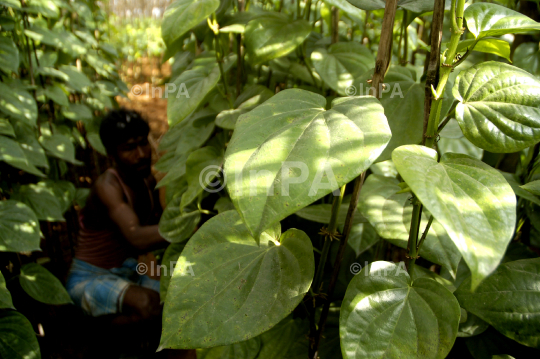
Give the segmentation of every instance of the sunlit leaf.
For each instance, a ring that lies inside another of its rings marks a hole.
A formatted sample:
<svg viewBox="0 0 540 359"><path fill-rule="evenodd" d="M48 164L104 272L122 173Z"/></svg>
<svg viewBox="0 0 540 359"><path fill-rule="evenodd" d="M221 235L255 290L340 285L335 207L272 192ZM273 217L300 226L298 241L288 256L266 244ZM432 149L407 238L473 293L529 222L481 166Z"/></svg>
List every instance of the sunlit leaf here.
<svg viewBox="0 0 540 359"><path fill-rule="evenodd" d="M2 358L19 359L41 359L40 348L32 325L28 320L28 319L18 312L2 310L0 313L0 355Z"/></svg>
<svg viewBox="0 0 540 359"><path fill-rule="evenodd" d="M18 252L27 251L39 251L40 237L39 222L34 212L24 203L13 200L7 200L5 201L0 201L0 251Z"/></svg>
<svg viewBox="0 0 540 359"><path fill-rule="evenodd" d="M21 286L27 294L36 300L48 304L57 305L73 303L69 295L59 279L42 266L35 263L30 263L22 266L19 281Z"/></svg>

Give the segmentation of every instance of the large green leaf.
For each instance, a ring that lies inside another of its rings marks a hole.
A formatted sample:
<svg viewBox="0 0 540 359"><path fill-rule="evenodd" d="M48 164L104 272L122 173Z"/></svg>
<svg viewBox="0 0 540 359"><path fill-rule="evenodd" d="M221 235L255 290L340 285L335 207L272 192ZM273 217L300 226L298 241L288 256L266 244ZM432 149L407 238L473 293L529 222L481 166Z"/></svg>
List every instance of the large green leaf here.
<svg viewBox="0 0 540 359"><path fill-rule="evenodd" d="M25 90L15 86L10 86L4 82L0 82L0 111L13 118L24 122L32 126L36 126L38 111L36 102L31 94Z"/></svg>
<svg viewBox="0 0 540 359"><path fill-rule="evenodd" d="M67 84L76 91L86 93L88 88L92 86L91 82L86 75L81 72L74 66L64 65L60 67L60 71L68 77Z"/></svg>
<svg viewBox="0 0 540 359"><path fill-rule="evenodd" d="M453 345L457 334L460 316L459 304L453 295L442 285L431 279L419 278L411 282L409 275L401 267L389 262L374 262L362 270L350 283L341 307L340 322L340 334L343 357L348 359L395 358L441 359L446 357Z"/></svg>
<svg viewBox="0 0 540 359"><path fill-rule="evenodd" d="M15 133L13 127L10 122L6 119L2 118L0 118L0 135L10 136L11 137L15 137Z"/></svg>
<svg viewBox="0 0 540 359"><path fill-rule="evenodd" d="M177 243L182 242L191 236L199 222L201 216L198 210L187 212L183 211L180 206L182 196L178 196L169 203L165 209L159 223L159 232L162 236L164 238L173 243Z"/></svg>
<svg viewBox="0 0 540 359"><path fill-rule="evenodd" d="M170 5L169 5L164 13L161 30L163 39L168 46L172 44L172 43L201 22L211 16L218 8L220 4L220 0L177 0Z"/></svg>
<svg viewBox="0 0 540 359"><path fill-rule="evenodd" d="M179 257L181 253L186 246L187 242L180 243L173 243L168 246L163 256L160 267L160 296L161 302L164 302L168 289L173 272Z"/></svg>
<svg viewBox="0 0 540 359"><path fill-rule="evenodd" d="M34 212L24 203L13 200L7 200L5 201L0 201L0 251L18 252L27 251L39 251L40 237L39 222Z"/></svg>
<svg viewBox="0 0 540 359"><path fill-rule="evenodd" d="M464 155L449 153L444 155L439 164L435 159L437 154L434 150L417 145L399 147L393 153L393 160L400 174L407 184L422 203L443 226L461 253L472 273L472 284L475 289L484 278L493 272L503 257L507 246L513 236L516 217L516 198L510 186L500 173L483 162Z"/></svg>
<svg viewBox="0 0 540 359"><path fill-rule="evenodd" d="M87 50L86 46L74 35L70 32L65 30L51 30L37 25L32 27L29 29L25 30L24 34L33 39L39 41L44 44L54 47L75 57L85 54Z"/></svg>
<svg viewBox="0 0 540 359"><path fill-rule="evenodd" d="M221 111L217 116L215 121L216 125L222 128L234 130L236 123L239 116L251 110L255 107L272 97L275 94L265 86L259 85L253 85L247 87L236 100L234 104L234 109Z"/></svg>
<svg viewBox="0 0 540 359"><path fill-rule="evenodd" d="M300 303L310 287L314 273L314 260L311 242L306 233L292 228L281 235L279 225L262 234L259 243L252 237L236 211L226 211L212 218L197 231L183 250L175 269L168 291L164 309L164 320L160 348L204 348L230 344L254 337L271 328L284 318ZM193 276L186 274L188 265L192 266Z"/></svg>
<svg viewBox="0 0 540 359"><path fill-rule="evenodd" d="M12 39L8 37L0 37L0 69L1 69L8 74L11 74L11 72L17 73L19 65L19 53L18 49Z"/></svg>
<svg viewBox="0 0 540 359"><path fill-rule="evenodd" d="M504 335L520 343L540 349L540 258L536 258L504 263L473 292L470 291L470 279L463 282L455 294L461 305L470 312L476 315L493 326Z"/></svg>
<svg viewBox="0 0 540 359"><path fill-rule="evenodd" d="M68 107L62 109L62 114L67 118L74 121L87 121L92 120L93 114L89 107L83 104L70 103Z"/></svg>
<svg viewBox="0 0 540 359"><path fill-rule="evenodd" d="M306 207L294 213L302 218L319 223L326 224L330 223L331 214L332 208L332 204L319 204ZM344 225L349 206L350 202L350 196L343 197L343 199L337 219L337 225ZM356 211L353 219L353 223L364 223L368 220L359 212L361 211Z"/></svg>
<svg viewBox="0 0 540 359"><path fill-rule="evenodd" d="M391 134L380 104L374 97L365 96L333 99L331 110L325 111L326 98L299 88L282 91L255 109L239 118L231 140L227 148L225 170L228 191L235 206L239 211L251 232L257 238L268 227L347 183L364 171L376 160L390 139Z"/></svg>
<svg viewBox="0 0 540 359"><path fill-rule="evenodd" d="M540 76L540 57L539 44L535 42L536 43L522 43L515 49L513 57L514 61L514 65L524 70L537 76Z"/></svg>
<svg viewBox="0 0 540 359"><path fill-rule="evenodd" d="M511 62L510 57L511 52L509 43L501 39L491 38L482 38L478 40L470 39L461 41L458 43L457 52L463 52L467 50L475 43L474 51L493 54L504 58Z"/></svg>
<svg viewBox="0 0 540 359"><path fill-rule="evenodd" d="M14 195L13 198L18 200L28 205L34 212L39 220L50 221L66 221L63 217L62 205L51 187L44 184L40 185L36 184L22 185Z"/></svg>
<svg viewBox="0 0 540 359"><path fill-rule="evenodd" d="M515 195L534 203L540 206L540 198L539 198L522 187L518 176L514 174L505 172L500 172L505 178L511 187L515 194Z"/></svg>
<svg viewBox="0 0 540 359"><path fill-rule="evenodd" d="M260 337L255 337L248 340L226 346L223 346L206 349L201 349L197 350L197 359L251 359L260 358L258 356L261 346L261 341Z"/></svg>
<svg viewBox="0 0 540 359"><path fill-rule="evenodd" d="M14 308L11 295L9 291L6 286L6 282L4 277L1 272L0 275L0 309L5 309L7 308L14 309Z"/></svg>
<svg viewBox="0 0 540 359"><path fill-rule="evenodd" d="M57 131L53 131L47 126L41 126L41 135L39 138L39 142L46 151L52 156L66 161L74 164L81 165L84 163L75 159L75 149L73 144L69 138L62 134Z"/></svg>
<svg viewBox="0 0 540 359"><path fill-rule="evenodd" d="M453 94L460 102L456 109L456 117L465 136L475 145L491 152L500 153L515 152L528 147L540 141L540 79L516 67L507 64L496 62L485 62L474 66L460 73L452 90Z"/></svg>
<svg viewBox="0 0 540 359"><path fill-rule="evenodd" d="M358 24L359 26L364 24L364 19L365 17L361 10L356 7L351 5L352 4L345 0L324 0L324 3L335 7L341 10L350 18Z"/></svg>
<svg viewBox="0 0 540 359"><path fill-rule="evenodd" d="M175 92L169 95L167 111L168 116L169 126L173 127L182 121L199 106L210 92L217 84L220 78L220 71L218 66L215 62L210 65L197 67L183 72L179 77L174 80L173 84Z"/></svg>
<svg viewBox="0 0 540 359"><path fill-rule="evenodd" d="M460 128L458 123L455 119L451 119L440 133L440 138L437 144L439 151L441 155L449 152L465 154L478 159L482 159L484 151L470 142L467 138L465 138Z"/></svg>
<svg viewBox="0 0 540 359"><path fill-rule="evenodd" d="M291 52L307 38L311 30L311 25L306 21L302 19L298 20L293 20L287 15L282 13L273 12L264 15L250 21L245 28L245 44L249 62L253 65L257 65L288 54Z"/></svg>
<svg viewBox="0 0 540 359"><path fill-rule="evenodd" d="M56 305L73 303L62 283L55 276L42 266L36 263L30 263L22 266L19 281L22 288L33 298L38 301L48 304Z"/></svg>
<svg viewBox="0 0 540 359"><path fill-rule="evenodd" d="M37 186L45 188L51 190L60 205L61 213L65 213L72 205L76 195L76 189L73 183L68 181L60 180L48 180L37 182Z"/></svg>
<svg viewBox="0 0 540 359"><path fill-rule="evenodd" d="M204 109L193 114L186 119L170 129L162 138L159 145L159 150L162 151L176 152L180 155L200 147L210 136L214 129L214 125L215 113L208 109Z"/></svg>
<svg viewBox="0 0 540 359"><path fill-rule="evenodd" d="M311 60L315 68L320 75L324 82L342 96L350 95L350 86L357 85L357 81L365 72L374 67L375 63L375 59L370 50L359 43L355 42L341 42L332 45L327 49L323 47L315 49L311 54Z"/></svg>
<svg viewBox="0 0 540 359"><path fill-rule="evenodd" d="M200 195L205 190L211 193L219 192L224 187L221 168L224 160L222 151L210 146L206 146L191 153L187 159L186 164L186 173L185 177L188 184L188 188L182 196L180 207L181 209L188 205ZM220 180L215 178L220 176Z"/></svg>
<svg viewBox="0 0 540 359"><path fill-rule="evenodd" d="M408 10L414 13L421 13L426 12L433 11L434 5L434 0L398 0L398 9L403 10ZM376 10L385 8L386 0L346 0L353 5L360 9L365 10Z"/></svg>
<svg viewBox="0 0 540 359"><path fill-rule="evenodd" d="M359 210L369 221L379 235L393 244L402 248L407 248L412 214L412 205L409 200L411 193L396 193L401 190L398 179L371 174L365 181L359 200ZM428 232L426 239L421 248L419 255L446 268L455 278L461 255L441 224L434 220ZM424 212L420 228L420 233L424 232L429 218L428 214Z"/></svg>
<svg viewBox="0 0 540 359"><path fill-rule="evenodd" d="M36 136L36 131L29 125L21 121L13 121L13 126L18 142L30 164L48 169L49 167L48 160L45 154L44 150L41 146Z"/></svg>
<svg viewBox="0 0 540 359"><path fill-rule="evenodd" d="M477 39L489 36L498 36L511 33L512 34L528 32L535 30L540 30L540 23L539 23L520 13L509 9L503 6L489 3L482 2L473 4L467 7L464 13L465 20L469 30Z"/></svg>
<svg viewBox="0 0 540 359"><path fill-rule="evenodd" d="M0 161L4 161L12 166L37 176L44 177L44 174L36 168L33 164L29 162L23 150L17 142L11 139L4 136L0 136Z"/></svg>
<svg viewBox="0 0 540 359"><path fill-rule="evenodd" d="M525 184L520 187L535 195L540 196L540 180L536 180Z"/></svg>
<svg viewBox="0 0 540 359"><path fill-rule="evenodd" d="M28 320L28 319L18 312L2 310L4 311L0 311L0 357L12 359L41 359L40 348L32 325Z"/></svg>

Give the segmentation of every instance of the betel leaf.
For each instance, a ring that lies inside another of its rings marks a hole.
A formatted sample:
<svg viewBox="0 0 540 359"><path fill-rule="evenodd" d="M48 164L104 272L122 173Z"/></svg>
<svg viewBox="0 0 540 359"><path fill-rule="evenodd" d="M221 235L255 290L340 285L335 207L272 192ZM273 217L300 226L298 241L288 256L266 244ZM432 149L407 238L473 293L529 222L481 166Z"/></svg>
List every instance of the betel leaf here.
<svg viewBox="0 0 540 359"><path fill-rule="evenodd" d="M517 152L534 144L540 140L540 79L516 67L507 64L496 62L485 62L474 66L460 73L452 90L454 97L461 102L456 106L456 117L465 136L475 145L490 152L501 153Z"/></svg>
<svg viewBox="0 0 540 359"><path fill-rule="evenodd" d="M229 210L233 210L235 209L233 204L231 200L227 197L220 197L216 202L213 209L219 213L221 213Z"/></svg>
<svg viewBox="0 0 540 359"><path fill-rule="evenodd" d="M12 72L17 73L19 65L19 53L18 49L12 39L8 37L0 37L0 69L9 74Z"/></svg>
<svg viewBox="0 0 540 359"><path fill-rule="evenodd" d="M209 138L214 129L214 125L215 113L207 109L204 109L191 115L185 120L173 127L164 134L159 144L159 150L180 154L190 151L199 147Z"/></svg>
<svg viewBox="0 0 540 359"><path fill-rule="evenodd" d="M522 187L518 176L514 174L500 171L501 173L507 181L516 195L535 204L540 205L540 198L539 198Z"/></svg>
<svg viewBox="0 0 540 359"><path fill-rule="evenodd" d="M341 307L340 320L340 336L343 356L348 359L403 358L434 358L441 359L446 357L453 345L457 334L460 316L460 307L454 296L442 285L431 279L421 278L415 279L413 283L404 269L390 262L374 262L363 268L361 272L353 278L348 287Z"/></svg>
<svg viewBox="0 0 540 359"><path fill-rule="evenodd" d="M177 0L170 5L169 5L163 15L162 27L161 28L163 40L169 47L172 43L201 22L211 16L218 8L220 4L220 0Z"/></svg>
<svg viewBox="0 0 540 359"><path fill-rule="evenodd" d="M30 164L48 169L49 167L48 160L45 154L44 150L39 143L36 135L36 131L29 125L21 121L14 121L12 123L18 142Z"/></svg>
<svg viewBox="0 0 540 359"><path fill-rule="evenodd" d="M173 127L182 121L199 106L210 92L217 84L220 78L220 70L214 59L211 65L201 66L185 71L173 81L174 92L169 94L167 113L170 127Z"/></svg>
<svg viewBox="0 0 540 359"><path fill-rule="evenodd" d="M509 9L503 6L489 3L482 2L473 4L469 6L465 9L464 16L468 29L477 39L489 36L498 36L506 34L526 33L527 32L540 30L540 23L539 23L520 13Z"/></svg>
<svg viewBox="0 0 540 359"><path fill-rule="evenodd" d="M492 38L482 38L478 40L472 39L464 40L459 42L456 52L462 52L467 51L475 43L474 51L493 54L504 58L511 62L510 56L511 52L510 48L510 44L506 41L500 39Z"/></svg>
<svg viewBox="0 0 540 359"><path fill-rule="evenodd" d="M156 186L156 188L160 188L166 186L175 181L179 179L184 177L186 173L186 163L188 158L192 151L190 150L182 154L174 154L173 164L172 162L171 168L165 176L159 182Z"/></svg>
<svg viewBox="0 0 540 359"><path fill-rule="evenodd" d="M46 185L30 184L26 185L22 185L16 193L14 193L13 198L18 200L28 205L34 212L39 220L48 221L66 221L63 217L62 204L60 203L51 187Z"/></svg>
<svg viewBox="0 0 540 359"><path fill-rule="evenodd" d="M86 75L81 72L74 66L63 65L58 69L68 77L67 84L76 91L81 92L87 92L88 88L92 86L91 82Z"/></svg>
<svg viewBox="0 0 540 359"><path fill-rule="evenodd" d="M401 176L424 206L445 229L457 247L472 273L472 285L475 289L485 277L492 273L500 262L513 235L516 217L516 198L512 189L500 173L485 163L465 155L448 153L443 156L439 164L436 160L436 151L419 145L401 146L392 153L393 160Z"/></svg>
<svg viewBox="0 0 540 359"><path fill-rule="evenodd" d="M475 315L467 311L467 317L464 322L460 322L459 329L457 336L460 337L470 337L478 335L484 332L490 325Z"/></svg>
<svg viewBox="0 0 540 359"><path fill-rule="evenodd" d="M181 196L178 196L169 203L165 209L159 223L159 232L163 238L167 239L170 243L177 243L182 242L190 237L194 231L200 220L201 215L199 211L197 210L189 212L182 210L180 206Z"/></svg>
<svg viewBox="0 0 540 359"><path fill-rule="evenodd" d="M535 42L536 43L523 43L518 46L515 50L513 55L514 65L534 75L539 76L540 74L540 57L539 44Z"/></svg>
<svg viewBox="0 0 540 359"><path fill-rule="evenodd" d="M311 25L303 19L293 20L286 14L272 12L256 18L250 21L245 28L245 45L249 63L255 65L263 63L290 53L306 39L311 31Z"/></svg>
<svg viewBox="0 0 540 359"><path fill-rule="evenodd" d="M40 348L32 325L28 320L28 319L18 312L14 311L8 311L4 310L0 312L0 357L14 359L41 359Z"/></svg>
<svg viewBox="0 0 540 359"><path fill-rule="evenodd" d="M33 127L36 125L37 117L38 114L36 101L30 93L18 87L13 87L3 82L0 82L0 111L5 114L13 118L24 122Z"/></svg>
<svg viewBox="0 0 540 359"><path fill-rule="evenodd" d="M234 104L234 109L221 111L217 116L215 121L216 125L222 128L234 130L236 123L239 116L247 112L272 97L275 94L265 86L259 85L252 85L245 88L243 92L239 95Z"/></svg>
<svg viewBox="0 0 540 359"><path fill-rule="evenodd" d="M22 266L19 281L21 286L27 294L36 300L48 304L57 305L73 303L69 295L59 279L42 266L36 263L30 263Z"/></svg>
<svg viewBox="0 0 540 359"><path fill-rule="evenodd" d="M540 258L534 258L504 263L489 277L478 286L474 292L470 292L470 279L463 282L455 294L462 307L484 320L506 336L518 342L531 347L540 348Z"/></svg>
<svg viewBox="0 0 540 359"><path fill-rule="evenodd" d="M15 133L13 127L10 122L6 119L2 118L0 118L0 135L10 136L11 137L15 137Z"/></svg>
<svg viewBox="0 0 540 359"><path fill-rule="evenodd" d="M328 204L320 204L312 205L304 208L294 213L302 218L319 223L327 224L330 223L331 214L332 208L332 204L326 203ZM337 225L344 225L349 206L350 202L350 196L343 197L343 199L337 219ZM358 211L356 211L353 218L353 223L364 223L368 220Z"/></svg>
<svg viewBox="0 0 540 359"><path fill-rule="evenodd" d="M56 103L61 106L69 106L69 100L66 93L65 93L63 88L58 84L53 84L52 86L48 86L44 89L40 91L39 90L39 94L42 94ZM42 102L46 102L48 101L44 101Z"/></svg>
<svg viewBox="0 0 540 359"><path fill-rule="evenodd" d="M67 118L74 121L80 121L78 120L85 121L92 120L93 116L92 112L89 107L83 104L70 103L68 107L62 109L62 114Z"/></svg>
<svg viewBox="0 0 540 359"><path fill-rule="evenodd" d="M526 190L535 195L540 196L540 180L536 180L525 184L521 186L521 188Z"/></svg>
<svg viewBox="0 0 540 359"><path fill-rule="evenodd" d="M240 117L226 152L225 172L228 191L235 206L240 213L251 233L257 238L268 227L347 183L367 169L380 154L390 139L391 135L382 107L374 97L366 96L333 99L331 110L326 111L326 98L301 89L290 89L282 91L250 112Z"/></svg>
<svg viewBox="0 0 540 359"><path fill-rule="evenodd" d="M216 193L223 189L225 185L222 172L223 158L222 150L219 150L212 146L206 146L191 153L187 159L186 164L186 172L185 177L188 184L188 188L182 196L180 207L181 209L188 205L200 195L204 191L211 193Z"/></svg>
<svg viewBox="0 0 540 359"><path fill-rule="evenodd" d="M356 7L351 5L352 4L345 0L325 0L324 2L329 5L334 6L344 12L346 16L347 16L354 21L359 25L363 25L365 17L361 10Z"/></svg>
<svg viewBox="0 0 540 359"><path fill-rule="evenodd" d="M302 231L291 229L280 235L281 230L279 224L261 235L259 243L252 237L236 211L226 211L212 218L195 233L182 252L171 279L164 308L163 332L159 349L170 348L204 348L229 344L252 338L273 327L289 314L301 301L309 289L314 273L314 262L313 249L309 237ZM192 266L193 276L186 273L187 266Z"/></svg>
<svg viewBox="0 0 540 359"><path fill-rule="evenodd" d="M31 163L28 160L23 150L19 144L15 141L9 138L4 136L0 136L0 160L5 162L12 166L37 176L44 177L45 175L40 171Z"/></svg>
<svg viewBox="0 0 540 359"><path fill-rule="evenodd" d="M426 12L433 11L434 5L434 0L398 0L397 5L399 10L408 10L414 13L421 13ZM386 0L346 0L353 5L360 9L365 10L373 10L384 9L386 4Z"/></svg>
<svg viewBox="0 0 540 359"><path fill-rule="evenodd" d="M350 86L358 85L354 82L359 79L365 72L374 67L375 63L375 59L370 50L366 47L356 42L342 42L331 45L328 49L323 47L317 48L311 53L311 60L315 68L320 75L324 82L339 94L343 96L351 95L350 90Z"/></svg>
<svg viewBox="0 0 540 359"><path fill-rule="evenodd" d="M48 125L41 125L41 135L39 138L39 142L44 149L52 156L66 161L77 165L81 165L84 163L75 159L75 149L73 144L69 138L62 134L57 131L52 132Z"/></svg>
<svg viewBox="0 0 540 359"><path fill-rule="evenodd" d="M407 248L412 214L412 205L410 201L411 193L396 193L401 190L398 179L371 174L366 180L360 195L358 209L369 221L379 235L398 247ZM440 223L433 219L425 241L421 247L419 255L446 268L451 274L455 278L461 257L460 253ZM424 232L429 219L429 214L424 211L420 227L420 233Z"/></svg>
<svg viewBox="0 0 540 359"><path fill-rule="evenodd" d="M24 34L29 37L44 44L54 47L74 57L77 57L86 53L87 49L84 44L74 35L70 32L62 29L54 30L50 30L44 27L38 25L34 25L29 29L24 30Z"/></svg>
<svg viewBox="0 0 540 359"><path fill-rule="evenodd" d="M201 349L197 350L197 359L251 359L260 358L258 355L261 348L261 341L260 337L255 337L248 340L226 346L223 346L206 349Z"/></svg>
<svg viewBox="0 0 540 359"><path fill-rule="evenodd" d="M47 180L38 182L37 186L45 188L50 189L55 196L60 205L61 212L65 213L72 205L76 195L76 189L73 183L68 181L60 180L53 180L49 179Z"/></svg>
<svg viewBox="0 0 540 359"><path fill-rule="evenodd" d="M6 282L4 277L1 272L0 275L0 309L5 309L7 308L14 309L14 308L11 295L9 291L6 286Z"/></svg>

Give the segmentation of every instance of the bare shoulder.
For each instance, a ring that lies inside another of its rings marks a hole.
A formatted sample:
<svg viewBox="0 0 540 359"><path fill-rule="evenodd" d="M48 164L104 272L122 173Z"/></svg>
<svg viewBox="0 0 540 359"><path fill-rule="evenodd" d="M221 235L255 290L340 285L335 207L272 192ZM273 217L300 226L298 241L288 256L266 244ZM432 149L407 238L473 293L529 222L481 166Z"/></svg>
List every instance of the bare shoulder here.
<svg viewBox="0 0 540 359"><path fill-rule="evenodd" d="M106 171L98 177L95 182L95 189L96 193L103 203L107 204L113 201L123 200L123 191L122 187L117 178L114 174L109 171Z"/></svg>

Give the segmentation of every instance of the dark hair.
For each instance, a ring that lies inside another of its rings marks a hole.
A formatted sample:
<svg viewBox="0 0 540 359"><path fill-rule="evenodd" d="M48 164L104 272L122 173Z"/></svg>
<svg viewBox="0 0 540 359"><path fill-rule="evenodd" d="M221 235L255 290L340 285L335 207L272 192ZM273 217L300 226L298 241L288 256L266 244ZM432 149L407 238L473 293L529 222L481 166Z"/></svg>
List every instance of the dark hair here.
<svg viewBox="0 0 540 359"><path fill-rule="evenodd" d="M121 108L116 110L111 110L104 118L101 123L99 132L101 140L108 154L114 156L118 145L125 143L130 139L141 136L146 137L149 133L149 127L147 123L138 112Z"/></svg>

